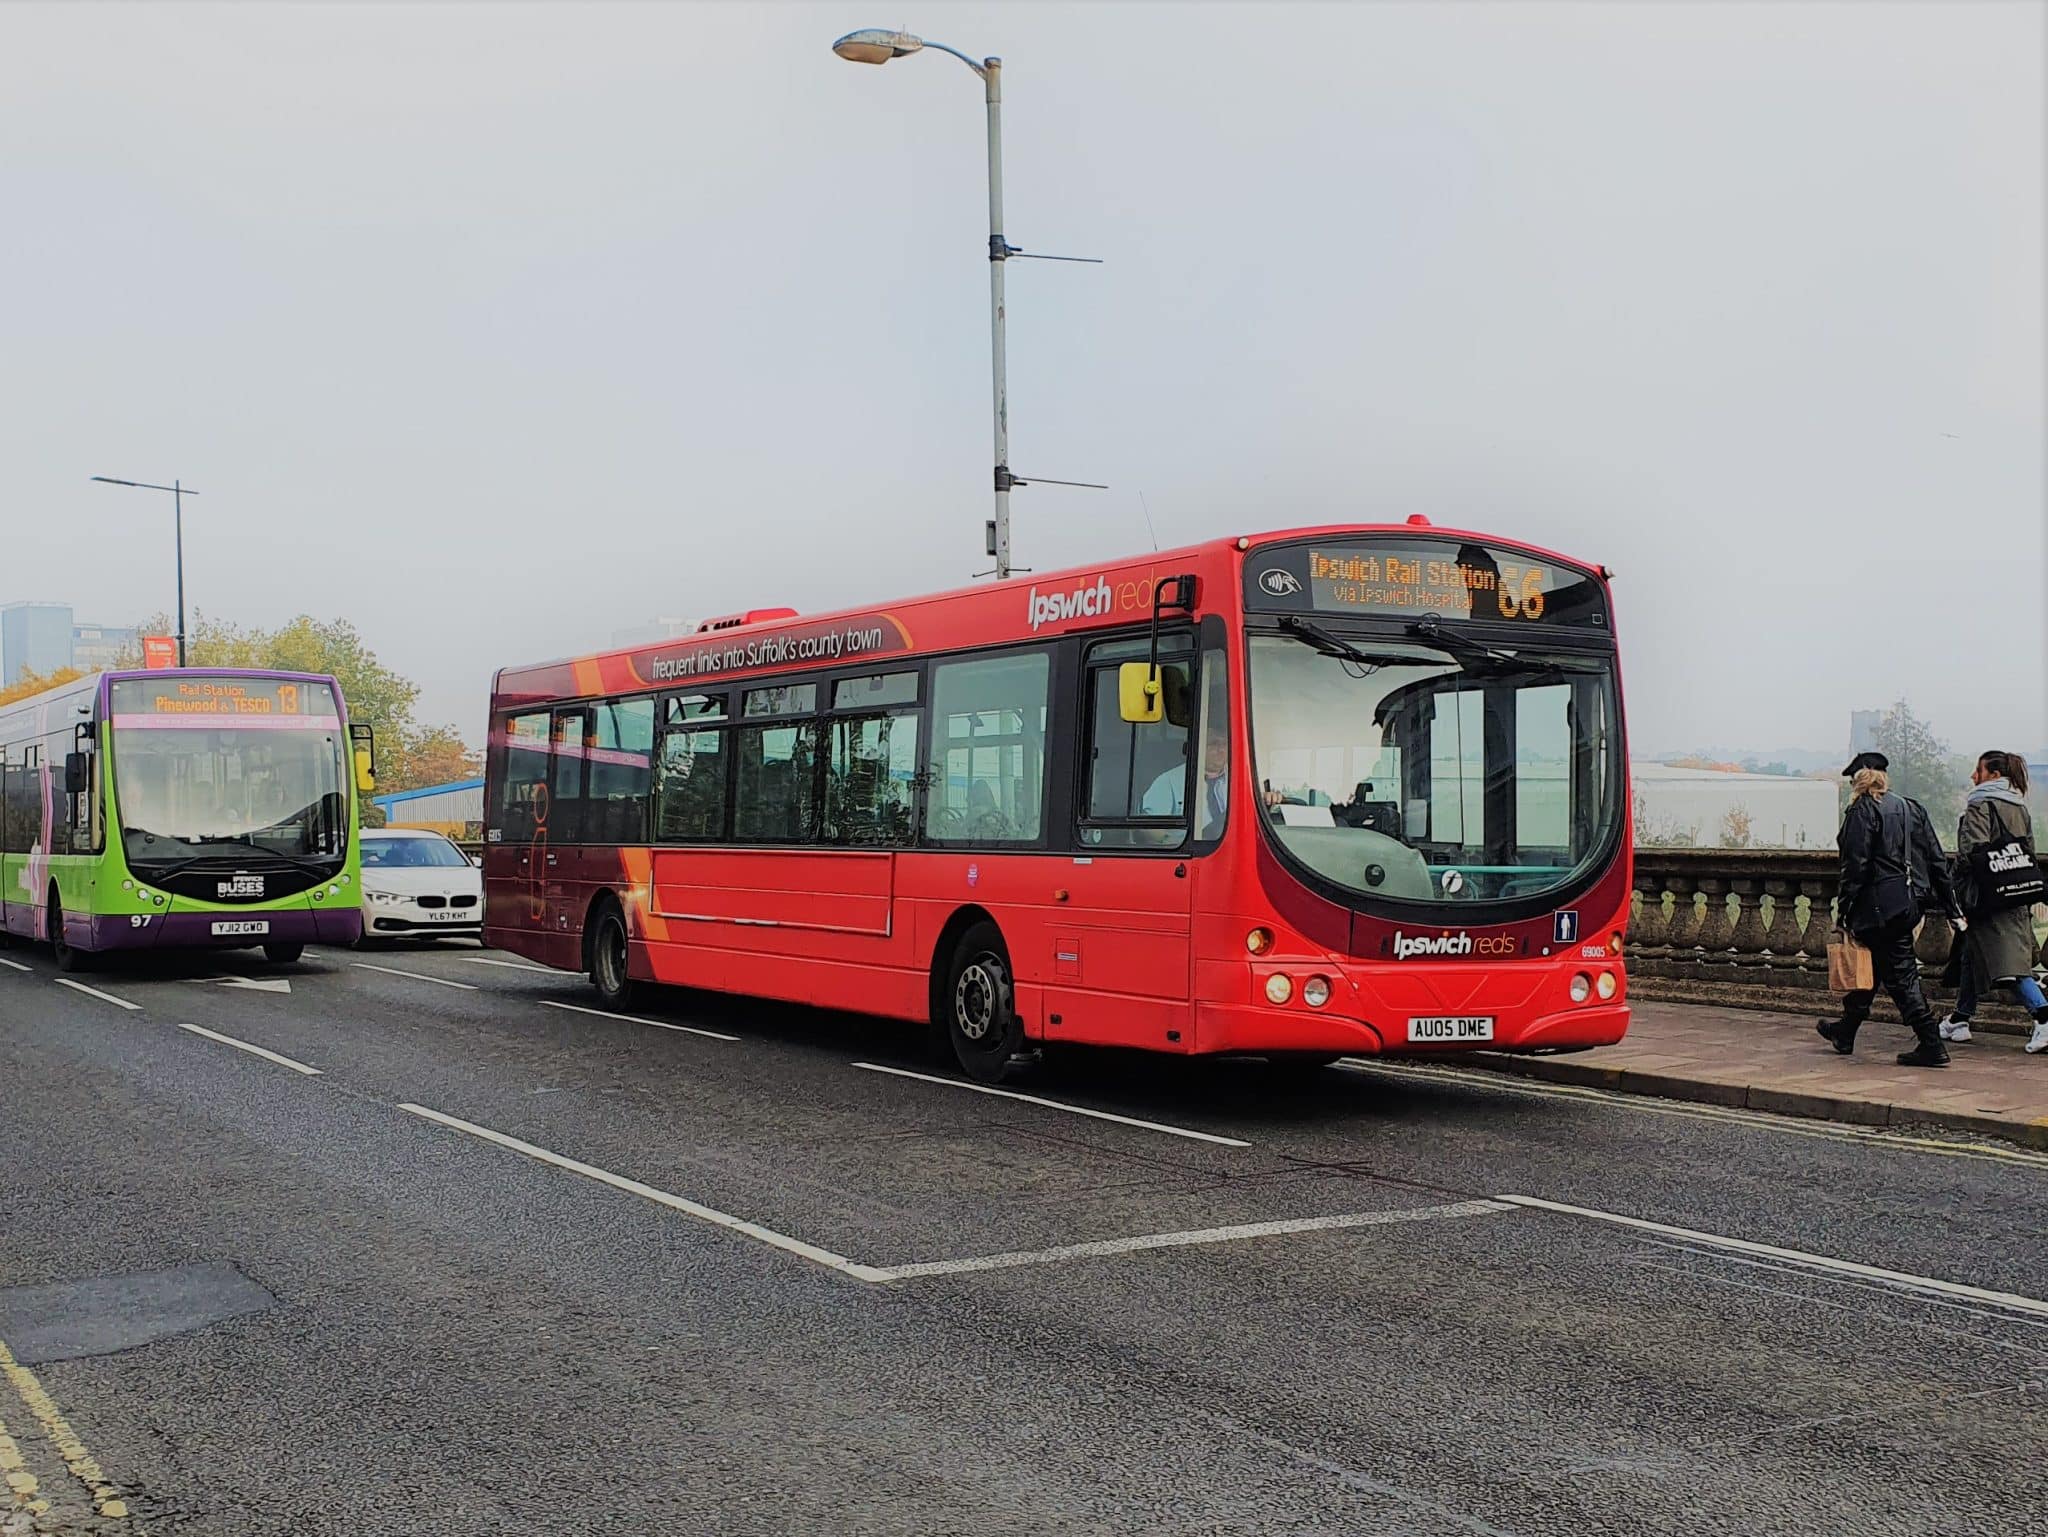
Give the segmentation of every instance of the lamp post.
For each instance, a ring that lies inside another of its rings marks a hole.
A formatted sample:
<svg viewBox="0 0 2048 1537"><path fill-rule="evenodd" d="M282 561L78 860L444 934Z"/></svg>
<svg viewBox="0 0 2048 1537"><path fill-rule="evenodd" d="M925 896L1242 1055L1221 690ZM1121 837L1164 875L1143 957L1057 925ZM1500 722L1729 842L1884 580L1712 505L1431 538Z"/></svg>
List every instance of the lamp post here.
<svg viewBox="0 0 2048 1537"><path fill-rule="evenodd" d="M92 481L122 486L171 492L174 498L174 516L176 559L178 663L181 669L187 665L187 645L182 556L182 496L199 494L184 490L180 482L174 480L171 486L135 482L107 477L93 476Z"/></svg>
<svg viewBox="0 0 2048 1537"><path fill-rule="evenodd" d="M994 482L995 511L990 552L996 560L995 575L999 581L1011 575L1009 495L1015 481L1008 464L1005 332L1005 262L1016 251L1004 239L1001 170L1001 60L993 56L978 62L959 50L906 33L869 28L846 35L832 45L836 55L853 62L878 65L932 47L964 62L984 82L987 123L992 370L993 378Z"/></svg>

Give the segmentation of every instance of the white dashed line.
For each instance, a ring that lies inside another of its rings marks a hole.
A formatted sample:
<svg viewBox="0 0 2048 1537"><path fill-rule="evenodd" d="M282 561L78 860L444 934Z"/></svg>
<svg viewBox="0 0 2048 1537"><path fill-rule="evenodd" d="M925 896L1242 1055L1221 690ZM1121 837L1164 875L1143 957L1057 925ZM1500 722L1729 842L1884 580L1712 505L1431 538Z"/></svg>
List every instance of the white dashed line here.
<svg viewBox="0 0 2048 1537"><path fill-rule="evenodd" d="M2039 1318L2048 1318L2048 1301L1869 1266L1856 1262L1694 1230L1618 1214L1519 1195L1501 1195L1498 1200L1512 1205L1616 1225L1738 1253L1783 1261L1806 1270L1882 1283L1890 1287L1946 1299L1956 1299Z"/></svg>
<svg viewBox="0 0 2048 1537"><path fill-rule="evenodd" d="M188 1023L179 1023L177 1028L267 1060L307 1076L319 1076L321 1070L256 1045Z"/></svg>
<svg viewBox="0 0 2048 1537"><path fill-rule="evenodd" d="M894 1279L890 1274L721 1211L564 1156L510 1136L416 1104L404 1103L398 1109L595 1181L641 1197L860 1280L874 1282Z"/></svg>
<svg viewBox="0 0 2048 1537"><path fill-rule="evenodd" d="M0 966L4 966L20 972L31 972L32 968L26 965L0 956Z"/></svg>
<svg viewBox="0 0 2048 1537"><path fill-rule="evenodd" d="M446 987L464 990L479 990L476 985L441 978L429 975L380 966L367 963L358 962L353 963L357 968L399 977L427 982Z"/></svg>
<svg viewBox="0 0 2048 1537"><path fill-rule="evenodd" d="M58 984L130 1011L139 1011L142 1006L79 982L63 977L52 978Z"/></svg>
<svg viewBox="0 0 2048 1537"><path fill-rule="evenodd" d="M1068 1104L1016 1091L921 1073L902 1068L865 1062L856 1062L851 1065L860 1069L1018 1101L1072 1114L1218 1145L1242 1148L1252 1145L1244 1140L1153 1122L1080 1106Z"/></svg>
<svg viewBox="0 0 2048 1537"><path fill-rule="evenodd" d="M519 962L514 962L484 957L468 956L462 958L470 963L538 973L546 975L570 975L551 968Z"/></svg>
<svg viewBox="0 0 2048 1537"><path fill-rule="evenodd" d="M738 1042L742 1037L701 1028L612 1012L543 998L544 1005L568 1011L682 1033L686 1033L727 1042Z"/></svg>
<svg viewBox="0 0 2048 1537"><path fill-rule="evenodd" d="M1009 1252L957 1260L919 1263L889 1267L882 1272L887 1279L900 1280L1052 1263L1163 1248L1213 1244L1282 1235L1484 1215L1513 1209L1505 1200L1478 1200L1428 1207L1272 1221L1198 1230L1160 1233L1029 1251Z"/></svg>

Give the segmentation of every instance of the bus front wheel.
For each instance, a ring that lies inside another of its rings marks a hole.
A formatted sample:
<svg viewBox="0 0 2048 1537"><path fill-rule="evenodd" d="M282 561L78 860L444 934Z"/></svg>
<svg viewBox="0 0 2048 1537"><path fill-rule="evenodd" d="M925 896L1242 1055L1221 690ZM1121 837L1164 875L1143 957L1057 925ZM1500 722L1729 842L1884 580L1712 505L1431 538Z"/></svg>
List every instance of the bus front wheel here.
<svg viewBox="0 0 2048 1537"><path fill-rule="evenodd" d="M65 935L63 906L54 891L50 898L47 920L49 937L55 962L60 971L75 972L85 968L87 958L86 953L69 944Z"/></svg>
<svg viewBox="0 0 2048 1537"><path fill-rule="evenodd" d="M628 974L628 940L623 913L614 902L606 901L597 913L589 938L589 976L603 1003L615 1008L629 1005L633 1001L634 985Z"/></svg>
<svg viewBox="0 0 2048 1537"><path fill-rule="evenodd" d="M288 964L296 962L300 959L305 948L303 943L266 943L262 948L266 959L275 964Z"/></svg>
<svg viewBox="0 0 2048 1537"><path fill-rule="evenodd" d="M1010 964L1000 931L993 923L981 922L964 931L952 955L940 1003L955 1058L968 1078L994 1084L1010 1077L1025 1046L1023 1023L1017 1011Z"/></svg>

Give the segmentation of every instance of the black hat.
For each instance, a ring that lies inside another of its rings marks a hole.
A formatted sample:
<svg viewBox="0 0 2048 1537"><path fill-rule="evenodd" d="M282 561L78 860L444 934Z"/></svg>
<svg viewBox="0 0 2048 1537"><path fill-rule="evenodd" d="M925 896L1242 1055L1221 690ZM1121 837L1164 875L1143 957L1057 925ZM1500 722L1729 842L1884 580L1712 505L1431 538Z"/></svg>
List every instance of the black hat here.
<svg viewBox="0 0 2048 1537"><path fill-rule="evenodd" d="M1842 771L1842 777L1852 777L1861 770L1868 769L1888 771L1889 760L1883 753L1871 751L1858 753Z"/></svg>

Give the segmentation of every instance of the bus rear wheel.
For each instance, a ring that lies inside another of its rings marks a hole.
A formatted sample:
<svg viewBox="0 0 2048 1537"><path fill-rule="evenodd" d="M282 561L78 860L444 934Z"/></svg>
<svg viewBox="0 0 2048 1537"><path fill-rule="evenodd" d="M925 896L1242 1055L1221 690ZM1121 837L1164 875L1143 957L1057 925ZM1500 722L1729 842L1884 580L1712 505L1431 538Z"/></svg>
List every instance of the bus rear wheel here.
<svg viewBox="0 0 2048 1537"><path fill-rule="evenodd" d="M965 931L953 951L940 999L946 1031L959 1066L969 1078L993 1085L1013 1075L1025 1046L1023 1023L1017 1012L1010 963L1000 930L992 923L980 922Z"/></svg>
<svg viewBox="0 0 2048 1537"><path fill-rule="evenodd" d="M284 942L265 944L262 948L266 959L275 964L288 964L296 962L301 958L305 947L303 943Z"/></svg>
<svg viewBox="0 0 2048 1537"><path fill-rule="evenodd" d="M588 941L589 976L601 1000L610 1007L625 1007L633 1001L635 985L628 973L628 940L623 913L615 903L607 901L597 911Z"/></svg>
<svg viewBox="0 0 2048 1537"><path fill-rule="evenodd" d="M53 892L50 899L47 919L49 936L54 960L60 971L73 972L85 969L87 962L87 953L69 944L65 935L64 914L60 898Z"/></svg>

